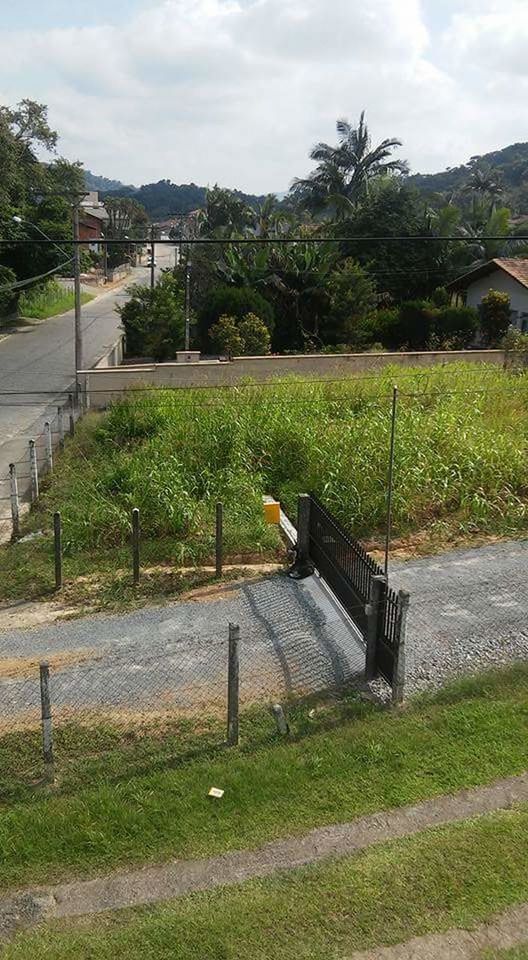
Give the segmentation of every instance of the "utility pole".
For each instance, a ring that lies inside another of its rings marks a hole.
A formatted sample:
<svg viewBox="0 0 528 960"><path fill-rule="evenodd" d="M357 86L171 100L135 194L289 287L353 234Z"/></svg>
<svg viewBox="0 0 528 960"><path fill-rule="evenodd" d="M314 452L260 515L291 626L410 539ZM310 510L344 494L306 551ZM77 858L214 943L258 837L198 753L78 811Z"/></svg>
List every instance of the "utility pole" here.
<svg viewBox="0 0 528 960"><path fill-rule="evenodd" d="M154 232L154 223L151 226L151 251L150 274L150 287L152 291L155 286L155 255Z"/></svg>
<svg viewBox="0 0 528 960"><path fill-rule="evenodd" d="M189 351L190 347L190 289L191 267L191 262L189 257L186 262L186 274L185 297L185 345L184 347L185 351Z"/></svg>
<svg viewBox="0 0 528 960"><path fill-rule="evenodd" d="M81 294L80 271L80 247L78 242L80 238L79 217L79 210L80 200L76 198L73 203L73 226L74 252L74 282L75 304L75 378L77 398L79 399L80 389L79 372L82 368L83 352L81 317Z"/></svg>

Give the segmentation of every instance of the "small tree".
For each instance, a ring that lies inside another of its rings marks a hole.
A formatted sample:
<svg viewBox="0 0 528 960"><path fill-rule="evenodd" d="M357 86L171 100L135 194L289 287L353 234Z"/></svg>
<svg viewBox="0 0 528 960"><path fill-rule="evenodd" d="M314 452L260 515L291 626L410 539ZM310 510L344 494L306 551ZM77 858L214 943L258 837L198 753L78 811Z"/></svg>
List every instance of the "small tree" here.
<svg viewBox="0 0 528 960"><path fill-rule="evenodd" d="M324 340L333 343L345 343L361 348L373 340L373 326L372 319L376 309L377 301L375 285L363 268L353 258L348 258L330 275L328 286L330 301L330 315L321 332Z"/></svg>
<svg viewBox="0 0 528 960"><path fill-rule="evenodd" d="M244 344L234 317L223 315L219 319L209 330L209 334L212 344L220 353L225 354L231 358L243 354Z"/></svg>
<svg viewBox="0 0 528 960"><path fill-rule="evenodd" d="M511 302L508 294L491 289L482 299L480 306L480 324L483 342L488 347L497 345L505 335L510 324L511 308Z"/></svg>
<svg viewBox="0 0 528 960"><path fill-rule="evenodd" d="M130 299L122 306L116 308L121 318L126 337L127 353L133 356L150 356L159 361L173 360L177 350L183 346L185 322L184 317L184 294L178 282L170 272L164 272L152 291L150 287L137 284L129 288Z"/></svg>
<svg viewBox="0 0 528 960"><path fill-rule="evenodd" d="M267 326L255 313L248 313L239 324L238 331L243 343L243 353L246 355L254 355L258 356L270 353L271 343L271 337Z"/></svg>

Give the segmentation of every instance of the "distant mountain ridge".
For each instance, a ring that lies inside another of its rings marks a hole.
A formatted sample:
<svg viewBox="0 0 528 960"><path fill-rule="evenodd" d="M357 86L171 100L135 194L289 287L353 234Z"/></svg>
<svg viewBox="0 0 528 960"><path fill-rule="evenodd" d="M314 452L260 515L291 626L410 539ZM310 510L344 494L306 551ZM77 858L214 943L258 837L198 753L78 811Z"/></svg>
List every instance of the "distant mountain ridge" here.
<svg viewBox="0 0 528 960"><path fill-rule="evenodd" d="M197 209L205 207L207 188L193 183L177 185L166 179L138 187L92 174L91 171L85 171L85 180L87 189L98 190L102 198L109 196L132 197L143 205L153 220L162 220L174 216L185 215ZM265 200L265 195L258 196L234 190L234 194L253 207L257 207Z"/></svg>
<svg viewBox="0 0 528 960"><path fill-rule="evenodd" d="M474 166L486 165L500 173L504 190L501 200L502 205L509 207L513 216L528 215L528 142L519 142L489 153L472 157L467 163L432 174L413 174L406 177L406 182L417 189L432 203L436 205L448 202L453 198L459 201ZM133 197L141 202L153 220L161 220L180 215L185 215L194 210L205 206L207 188L193 183L177 185L166 179L136 187L119 181L95 175L86 169L85 178L87 189L99 191L102 196L124 196ZM259 207L266 195L258 196L235 190L235 194L253 207ZM283 200L286 193L277 193L278 200Z"/></svg>

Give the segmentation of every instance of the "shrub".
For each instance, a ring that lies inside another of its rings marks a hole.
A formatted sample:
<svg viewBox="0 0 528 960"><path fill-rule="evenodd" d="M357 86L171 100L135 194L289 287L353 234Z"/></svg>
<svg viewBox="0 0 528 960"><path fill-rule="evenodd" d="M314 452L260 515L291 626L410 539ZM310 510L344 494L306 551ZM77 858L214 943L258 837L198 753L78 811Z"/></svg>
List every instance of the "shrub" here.
<svg viewBox="0 0 528 960"><path fill-rule="evenodd" d="M347 258L331 275L328 284L330 303L330 313L322 331L323 339L330 343L346 343L357 349L362 349L372 341L374 331L372 318L375 313L377 301L375 285L363 268L351 258Z"/></svg>
<svg viewBox="0 0 528 960"><path fill-rule="evenodd" d="M269 330L265 323L258 316L253 313L248 313L239 324L238 331L243 343L243 353L246 355L264 355L270 353L271 339Z"/></svg>
<svg viewBox="0 0 528 960"><path fill-rule="evenodd" d="M490 289L487 295L482 298L480 306L480 324L483 343L489 347L496 346L505 335L510 324L511 302L508 294Z"/></svg>
<svg viewBox="0 0 528 960"><path fill-rule="evenodd" d="M466 307L446 306L437 312L434 325L436 337L440 343L448 342L451 349L461 349L468 346L473 340L479 324L478 312L474 308Z"/></svg>
<svg viewBox="0 0 528 960"><path fill-rule="evenodd" d="M240 321L246 316L251 313L256 315L264 322L271 334L274 327L274 313L271 304L258 292L249 287L240 287L220 285L212 289L207 295L199 316L199 329L202 346L206 350L211 344L211 339L209 335L210 328L223 316L233 317L236 321Z"/></svg>
<svg viewBox="0 0 528 960"><path fill-rule="evenodd" d="M416 300L402 303L398 309L387 309L378 311L374 326L375 339L380 340L388 348L392 350L399 350L405 348L412 350L425 347L434 332L437 311L429 301Z"/></svg>
<svg viewBox="0 0 528 960"><path fill-rule="evenodd" d="M211 327L209 333L210 340L213 345L221 354L225 354L231 358L242 354L244 348L244 344L234 317L224 315L219 318L218 322Z"/></svg>
<svg viewBox="0 0 528 960"><path fill-rule="evenodd" d="M0 318L10 316L16 309L18 297L17 293L9 289L4 291L0 291ZM15 272L10 268L0 264L0 288L8 286L16 282L17 278Z"/></svg>
<svg viewBox="0 0 528 960"><path fill-rule="evenodd" d="M431 296L431 301L435 306L440 308L449 306L450 300L449 294L446 288L442 286L438 286L433 292Z"/></svg>
<svg viewBox="0 0 528 960"><path fill-rule="evenodd" d="M129 288L130 299L123 305L116 308L121 318L126 337L127 353L132 356L151 356L158 361L172 360L177 350L183 345L185 324L184 315L184 295L179 283L171 273L164 272L154 288L137 284Z"/></svg>

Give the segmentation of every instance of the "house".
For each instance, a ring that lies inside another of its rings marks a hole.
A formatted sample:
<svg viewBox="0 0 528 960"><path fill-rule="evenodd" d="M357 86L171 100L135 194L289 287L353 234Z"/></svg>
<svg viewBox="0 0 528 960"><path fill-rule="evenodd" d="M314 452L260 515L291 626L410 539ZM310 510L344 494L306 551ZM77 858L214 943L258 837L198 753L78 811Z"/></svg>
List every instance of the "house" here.
<svg viewBox="0 0 528 960"><path fill-rule="evenodd" d="M104 237L106 224L108 221L109 217L104 205L98 198L98 194L95 190L86 195L80 205L79 212L79 237L81 241L85 241L94 252L99 252L99 245L97 241Z"/></svg>
<svg viewBox="0 0 528 960"><path fill-rule="evenodd" d="M447 289L451 292L454 302L478 308L483 297L492 289L509 295L511 304L511 324L524 332L528 331L528 259L518 258L495 258L463 275L447 285Z"/></svg>

